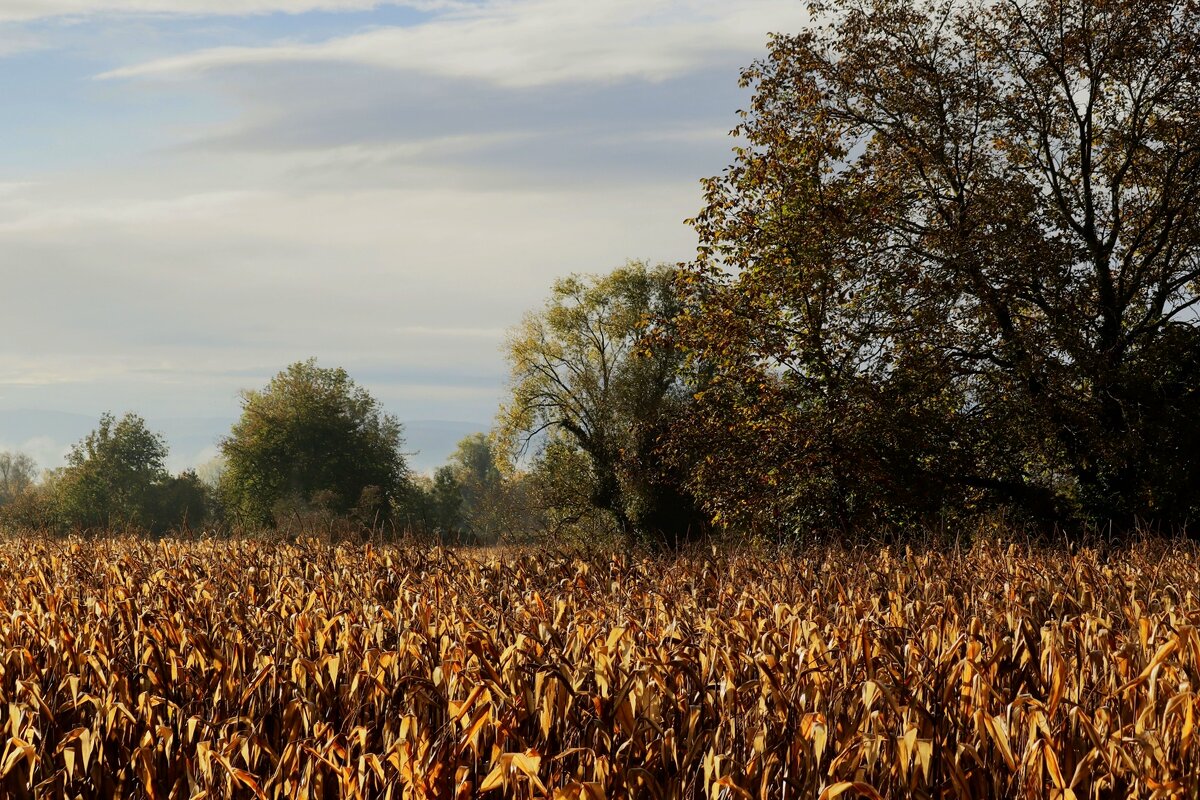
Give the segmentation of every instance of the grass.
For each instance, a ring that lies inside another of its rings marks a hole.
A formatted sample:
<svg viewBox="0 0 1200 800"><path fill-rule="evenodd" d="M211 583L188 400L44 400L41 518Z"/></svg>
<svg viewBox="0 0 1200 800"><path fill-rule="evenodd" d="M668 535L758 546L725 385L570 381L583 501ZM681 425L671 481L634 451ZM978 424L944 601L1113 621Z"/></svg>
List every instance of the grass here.
<svg viewBox="0 0 1200 800"><path fill-rule="evenodd" d="M962 552L812 548L787 553L666 557L587 556L519 550L480 553L412 547L222 540L59 539L15 536L0 541L0 794L9 797L538 797L585 798L1080 797L1195 797L1199 794L1200 554L1192 544L1146 543L1108 554L983 544Z"/></svg>

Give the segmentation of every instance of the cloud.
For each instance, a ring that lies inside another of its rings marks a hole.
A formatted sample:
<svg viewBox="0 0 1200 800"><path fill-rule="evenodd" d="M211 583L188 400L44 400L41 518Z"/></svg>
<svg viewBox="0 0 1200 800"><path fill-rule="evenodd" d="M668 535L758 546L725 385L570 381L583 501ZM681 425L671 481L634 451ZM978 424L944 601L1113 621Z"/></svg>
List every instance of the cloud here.
<svg viewBox="0 0 1200 800"><path fill-rule="evenodd" d="M52 469L62 466L65 458L71 449L71 445L48 436L35 436L26 439L9 442L0 441L0 452L22 453L31 457L39 470Z"/></svg>
<svg viewBox="0 0 1200 800"><path fill-rule="evenodd" d="M300 62L357 64L378 68L473 80L509 88L525 88L575 82L611 82L631 79L661 81L689 73L726 54L762 51L767 32L796 28L808 18L801 4L790 0L662 0L652 3L644 0L494 0L485 4L458 9L418 25L385 27L317 43L288 43L257 47L217 47L121 67L98 75L103 79L184 76L234 67Z"/></svg>
<svg viewBox="0 0 1200 800"><path fill-rule="evenodd" d="M510 131L484 134L461 134L371 142L354 141L326 146L288 148L280 143L275 146L276 160L292 175L332 174L352 175L395 168L411 170L423 164L451 162L477 152L508 146L527 146L535 136L533 132ZM236 134L229 142L237 143Z"/></svg>
<svg viewBox="0 0 1200 800"><path fill-rule="evenodd" d="M17 27L0 28L0 58L5 58L46 48L46 41L30 32ZM4 17L0 17L1 22Z"/></svg>
<svg viewBox="0 0 1200 800"><path fill-rule="evenodd" d="M222 214L252 193L236 191L201 193L170 198L119 203L108 203L87 205L64 202L53 207L26 206L26 213L0 222L0 237L13 232L55 230L88 224L111 225L149 225L184 220L198 220Z"/></svg>
<svg viewBox="0 0 1200 800"><path fill-rule="evenodd" d="M39 387L67 383L77 383L86 380L88 376L80 374L77 370L58 372L34 369L26 369L19 371L0 370L0 387L34 386Z"/></svg>
<svg viewBox="0 0 1200 800"><path fill-rule="evenodd" d="M16 195L30 188L37 186L35 182L26 181L24 182L0 182L0 200L3 200L6 196Z"/></svg>
<svg viewBox="0 0 1200 800"><path fill-rule="evenodd" d="M554 279L566 273L604 271L632 258L676 262L694 253L695 233L681 222L702 206L699 180L729 163L728 131L747 97L737 85L738 68L762 54L767 32L797 28L804 4L794 1L483 0L428 16L382 12L392 27L363 29L358 16L205 20L85 19L84 24L28 26L48 38L96 38L86 59L59 40L44 61L13 63L37 90L18 98L15 114L52 111L0 182L0 248L4 253L5 340L11 357L0 357L0 408L53 408L83 412L134 409L151 417L237 415L239 389L260 385L285 364L312 356L347 369L402 418L489 420L504 392L503 331L542 301ZM16 0L45 12L228 13L381 5L361 0ZM65 165L60 142L82 142L77 160ZM104 81L85 80L97 70L131 62ZM52 83L33 70L48 64L64 73ZM22 6L0 0L0 19ZM396 18L421 20L396 28Z"/></svg>
<svg viewBox="0 0 1200 800"><path fill-rule="evenodd" d="M466 327L422 326L412 325L397 328L396 332L405 336L413 336L439 338L447 337L454 338L482 339L500 341L504 335L505 329L497 327L488 328Z"/></svg>
<svg viewBox="0 0 1200 800"><path fill-rule="evenodd" d="M212 77L217 89L238 112L221 124L190 128L164 157L210 159L227 169L235 161L240 175L249 175L273 168L283 181L263 176L270 184L304 192L316 189L471 186L495 189L592 185L656 186L668 182L694 182L727 164L732 143L726 133L737 121L735 110L747 99L736 81L736 64L750 60L747 54L722 67L710 67L669 81L547 86L532 90L503 91L480 83L440 77L421 77L352 65L281 65L250 71L235 70ZM179 86L117 84L121 90L179 91ZM679 220L696 209L679 209Z"/></svg>
<svg viewBox="0 0 1200 800"><path fill-rule="evenodd" d="M390 5L398 5L421 10L432 10L456 7L460 4L449 0L5 0L0 7L0 22L23 21L69 16L89 16L105 14L176 15L204 16L215 15L238 16L273 13L301 14L315 11L338 12L364 11Z"/></svg>
<svg viewBox="0 0 1200 800"><path fill-rule="evenodd" d="M121 183L102 173L67 176L24 189L0 207L0 246L6 254L5 297L21 299L6 307L5 334L11 355L0 360L0 406L88 411L132 408L151 416L234 413L239 389L260 384L284 365L310 356L346 368L404 418L489 419L503 388L502 332L542 299L555 277L568 272L605 270L632 256L675 261L692 251L694 237L678 220L700 200L694 183L629 192L626 188L562 187L538 190L455 188L326 189L242 191L242 161L232 158L225 164L203 160L190 172L182 162L123 171ZM196 191L208 180L231 185L225 194Z"/></svg>

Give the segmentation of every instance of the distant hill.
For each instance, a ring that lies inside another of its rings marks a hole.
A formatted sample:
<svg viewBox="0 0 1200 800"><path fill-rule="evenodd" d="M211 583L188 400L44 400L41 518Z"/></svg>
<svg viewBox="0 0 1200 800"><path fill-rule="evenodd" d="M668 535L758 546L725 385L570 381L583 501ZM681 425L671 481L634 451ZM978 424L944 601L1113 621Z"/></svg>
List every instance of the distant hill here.
<svg viewBox="0 0 1200 800"><path fill-rule="evenodd" d="M20 450L35 458L42 469L62 466L70 446L80 440L95 427L98 417L63 412L21 409L17 410L0 410L0 450ZM164 435L170 449L168 468L175 472L204 463L215 456L219 439L227 433L235 420L227 418L209 417L147 418L149 428ZM415 420L404 423L405 450L410 466L418 472L429 472L445 462L463 436L488 430L487 424L464 421Z"/></svg>

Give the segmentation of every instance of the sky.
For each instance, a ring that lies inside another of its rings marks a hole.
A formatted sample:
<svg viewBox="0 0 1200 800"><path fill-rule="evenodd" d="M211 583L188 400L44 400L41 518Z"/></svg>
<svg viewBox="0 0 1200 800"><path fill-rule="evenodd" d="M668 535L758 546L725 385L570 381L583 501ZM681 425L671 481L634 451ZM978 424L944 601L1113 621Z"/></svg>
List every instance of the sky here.
<svg viewBox="0 0 1200 800"><path fill-rule="evenodd" d="M739 70L764 53L768 32L796 30L806 17L797 0L0 0L0 326L0 413L21 409L86 415L133 410L149 418L234 419L241 389L259 387L290 362L316 356L321 366L342 366L401 420L458 420L487 425L506 389L503 332L543 300L557 275L610 270L628 259L675 262L693 255L696 237L684 221L701 208L700 179L718 173L732 160L730 132L749 97L738 85ZM43 466L70 443L36 439ZM175 464L212 453L176 453Z"/></svg>

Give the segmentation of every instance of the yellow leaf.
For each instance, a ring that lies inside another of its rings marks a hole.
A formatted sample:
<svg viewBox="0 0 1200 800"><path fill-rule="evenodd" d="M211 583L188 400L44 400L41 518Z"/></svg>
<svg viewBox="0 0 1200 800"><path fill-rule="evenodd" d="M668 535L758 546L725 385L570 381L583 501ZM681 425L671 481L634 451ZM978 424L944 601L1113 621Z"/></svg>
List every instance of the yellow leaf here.
<svg viewBox="0 0 1200 800"><path fill-rule="evenodd" d="M869 800L884 800L871 785L861 782L856 782L842 781L834 784L826 788L820 795L819 800L830 800L841 795L846 792L852 790L861 796L869 798Z"/></svg>
<svg viewBox="0 0 1200 800"><path fill-rule="evenodd" d="M491 791L503 787L506 782L506 777L508 770L508 759L502 756L482 782L479 787L479 791L484 792Z"/></svg>

